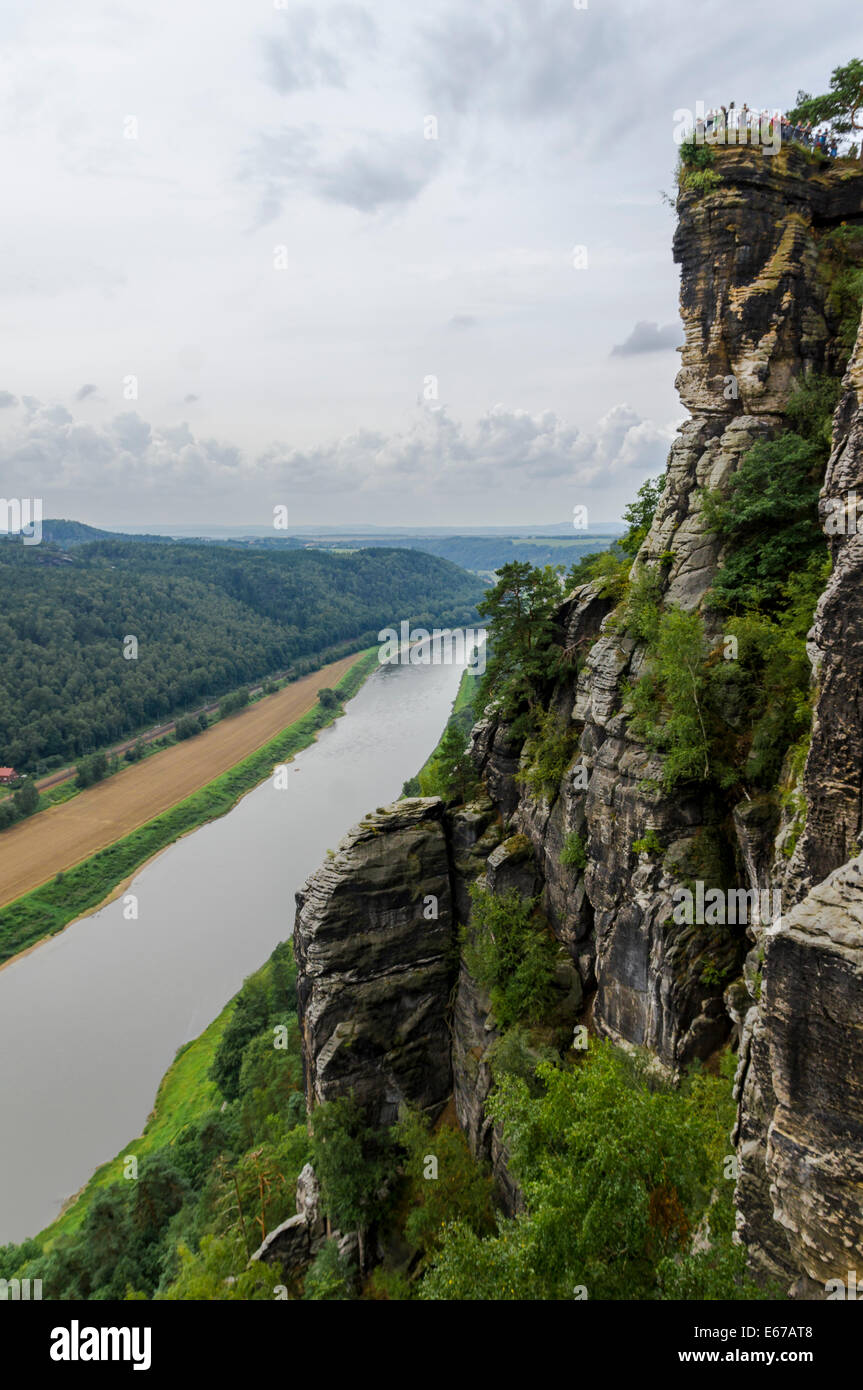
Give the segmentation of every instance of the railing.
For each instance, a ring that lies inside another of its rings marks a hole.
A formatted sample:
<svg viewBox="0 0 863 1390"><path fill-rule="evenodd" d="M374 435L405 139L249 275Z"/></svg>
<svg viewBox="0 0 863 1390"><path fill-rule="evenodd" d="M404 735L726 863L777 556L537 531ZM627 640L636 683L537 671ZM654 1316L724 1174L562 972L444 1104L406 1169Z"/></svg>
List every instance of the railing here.
<svg viewBox="0 0 863 1390"><path fill-rule="evenodd" d="M705 139L715 134L717 138L707 142L713 144L743 145L764 143L766 138L772 138L778 124L780 143L792 142L831 158L840 157L838 141L823 132L819 134L808 125L793 124L778 113L761 112L748 108L730 108L729 110L709 113L695 123L695 134Z"/></svg>

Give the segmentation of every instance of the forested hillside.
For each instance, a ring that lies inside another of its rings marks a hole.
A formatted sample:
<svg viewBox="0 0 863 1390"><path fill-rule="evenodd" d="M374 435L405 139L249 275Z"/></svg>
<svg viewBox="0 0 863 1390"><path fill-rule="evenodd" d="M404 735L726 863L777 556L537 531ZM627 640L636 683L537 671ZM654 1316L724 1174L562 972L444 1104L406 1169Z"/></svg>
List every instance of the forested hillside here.
<svg viewBox="0 0 863 1390"><path fill-rule="evenodd" d="M318 549L343 554L366 548L405 549L418 550L447 560L469 570L489 575L512 561L528 561L535 565L573 563L586 556L609 548L622 532L620 527L611 525L587 531L550 536L463 534L454 535L374 532L367 535L356 533L289 536L272 534L198 539L190 540L154 534L136 535L103 531L75 521L47 519L42 526L43 540L55 543L64 550L73 550L88 542L115 540L168 544L205 545L209 547L282 553L300 549Z"/></svg>
<svg viewBox="0 0 863 1390"><path fill-rule="evenodd" d="M73 758L244 683L290 667L308 671L323 652L335 656L372 644L381 628L405 619L425 627L474 623L482 583L443 560L414 551L370 549L336 557L319 551L248 553L202 545L106 541L83 545L66 557L50 545L27 547L11 541L0 544L0 761L26 772L40 771L49 760ZM137 638L137 658L124 659L124 638Z"/></svg>

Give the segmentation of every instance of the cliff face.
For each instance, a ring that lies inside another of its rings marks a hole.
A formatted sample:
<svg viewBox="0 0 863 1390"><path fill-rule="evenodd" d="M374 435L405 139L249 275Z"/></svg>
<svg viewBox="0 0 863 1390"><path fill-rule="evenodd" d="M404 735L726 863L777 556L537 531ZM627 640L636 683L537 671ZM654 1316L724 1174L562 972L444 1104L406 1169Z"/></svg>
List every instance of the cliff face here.
<svg viewBox="0 0 863 1390"><path fill-rule="evenodd" d="M373 1121L383 1127L394 1122L404 1101L435 1114L452 1092L450 1012L458 970L456 903L466 882L473 880L498 837L493 831L482 838L494 814L486 802L448 817L439 798L406 800L369 815L344 838L334 855L310 878L298 894L294 940L298 971L298 1000L308 1106L353 1094Z"/></svg>
<svg viewBox="0 0 863 1390"><path fill-rule="evenodd" d="M747 1015L738 1080L740 1103L737 1139L740 1167L737 1196L739 1230L755 1266L786 1281L802 1296L822 1297L827 1279L847 1279L849 1270L855 1269L863 1246L863 1067L860 1062L863 1039L863 860L858 857L832 874L765 935L761 1002Z"/></svg>
<svg viewBox="0 0 863 1390"><path fill-rule="evenodd" d="M833 539L834 571L817 610L810 649L817 683L811 746L801 782L806 820L790 861L782 851L790 817L770 800L733 802L700 786L662 791L663 760L634 735L624 710L625 686L643 673L647 654L597 582L574 591L558 610L560 646L573 656L573 676L560 680L546 703L576 746L575 755L548 796L532 794L523 776L532 755L492 708L472 732L472 755L489 797L453 813L432 800L401 803L357 827L299 895L296 938L309 1103L353 1090L384 1124L404 1098L435 1112L450 1094L474 1150L490 1156L512 1211L521 1199L506 1173L506 1156L485 1112L497 1031L488 1000L458 958L455 930L469 916L468 884L479 876L492 891L537 895L567 958L559 973L559 1018L585 1017L603 1037L648 1048L670 1072L712 1053L731 1033L740 1043L737 1198L741 1233L756 1267L807 1297L846 1272L863 1243L860 1158L863 1129L863 1068L859 1062L863 991L863 867L858 859L863 775L863 546L854 534ZM839 349L819 260L819 235L847 218L863 222L863 172L827 169L792 148L771 159L749 149L722 152L717 189L704 196L682 192L673 254L682 268L681 309L687 334L677 386L691 416L672 445L663 495L633 573L653 572L660 599L689 611L700 606L720 563L718 540L704 527L699 490L724 488L753 443L781 431L794 382L818 372L835 373ZM722 931L673 921L674 891L682 881L702 880L711 887L763 889L782 883L785 917ZM823 500L863 486L863 352L858 342L837 412ZM583 870L560 863L565 841L576 834L585 850ZM437 898L437 919L422 916L427 895Z"/></svg>
<svg viewBox="0 0 863 1390"><path fill-rule="evenodd" d="M335 856L314 874L297 896L298 909L294 939L299 971L299 1012L310 1102L317 1103L352 1092L381 1126L395 1121L400 1101L408 1100L430 1109L443 1105L451 1089L447 1005L452 984L453 913L448 850L440 801L416 800L368 817L342 841Z"/></svg>
<svg viewBox="0 0 863 1390"><path fill-rule="evenodd" d="M834 419L833 446L822 493L821 513L828 535L834 569L818 605L812 633L811 657L818 685L810 748L803 775L806 821L791 862L789 882L796 897L859 852L863 801L863 533L863 505L858 518L855 504L863 502L863 326L844 380L842 394ZM843 529L833 531L837 519Z"/></svg>
<svg viewBox="0 0 863 1390"><path fill-rule="evenodd" d="M746 803L732 810L697 791L669 796L646 789L661 780L662 762L632 735L622 708L624 683L637 680L644 667L644 647L608 620L595 640L603 610L590 585L563 607L563 645L591 647L578 681L562 684L552 699L580 733L579 755L551 803L538 803L518 788L519 751L506 728L487 723L475 733L475 757L502 812L532 840L543 875L545 908L563 940L575 948L586 986L596 985L593 1019L602 1035L650 1048L670 1069L710 1053L730 1029L721 987L704 981L734 975L749 945L742 929L718 944L715 933L671 922L674 889L681 879L699 879L718 887L767 887L773 853L772 825L763 823L762 809ZM725 151L720 164L722 184L706 198L683 192L673 252L682 269L681 310L687 335L677 387L692 415L671 448L665 489L635 570L654 569L663 599L686 609L697 607L716 574L720 542L704 530L699 491L724 487L753 443L771 436L781 424L795 380L833 368L837 351L818 268L817 234L861 206L861 177L831 178L793 149L770 160L755 150ZM563 838L573 830L587 840L587 867L579 878L558 864ZM631 847L651 830L664 852L639 854Z"/></svg>
<svg viewBox="0 0 863 1390"><path fill-rule="evenodd" d="M817 687L810 746L802 781L806 821L785 875L784 900L798 905L763 937L762 996L746 1017L738 1078L740 1175L737 1196L739 1229L756 1265L772 1275L791 1280L801 1296L818 1296L828 1279L846 1279L863 1246L863 865L859 856L863 786L863 548L860 536L845 523L845 532L829 537L834 568L817 608L810 638L810 655ZM861 328L834 419L833 446L822 493L822 514L829 520L839 499L846 518L855 514L845 503L856 488L863 497L863 332Z"/></svg>

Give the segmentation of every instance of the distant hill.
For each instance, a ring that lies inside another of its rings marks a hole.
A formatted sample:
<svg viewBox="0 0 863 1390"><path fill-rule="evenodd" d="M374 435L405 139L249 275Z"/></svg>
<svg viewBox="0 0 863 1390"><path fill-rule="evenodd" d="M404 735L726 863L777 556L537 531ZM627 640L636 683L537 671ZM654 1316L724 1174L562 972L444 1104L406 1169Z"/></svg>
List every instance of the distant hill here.
<svg viewBox="0 0 863 1390"><path fill-rule="evenodd" d="M404 528L393 528L392 533L376 527L350 533L344 530L333 535L333 528L322 528L320 534L284 535L265 533L240 536L186 537L175 538L154 534L135 534L105 531L76 521L49 519L42 523L43 540L67 551L96 540L118 540L142 544L205 545L217 548L278 552L307 549L354 552L368 547L409 549L440 557L477 574L490 575L512 560L527 561L535 565L562 564L568 567L587 555L607 549L626 529L612 524L583 532L561 527L540 528L537 535L524 535L524 528L514 528L512 533L490 529L448 535L443 527L408 534Z"/></svg>
<svg viewBox="0 0 863 1390"><path fill-rule="evenodd" d="M77 521L62 519L47 519L42 522L42 540L67 549L98 540L115 539L122 539L131 541L171 543L172 538L155 534L145 534L135 535L102 530Z"/></svg>
<svg viewBox="0 0 863 1390"><path fill-rule="evenodd" d="M449 560L463 568L482 574L492 574L510 561L526 561L538 566L563 564L568 568L586 556L609 548L621 533L615 532L586 534L569 532L567 537L532 537L475 535L406 537L385 535L375 538L373 545L419 550ZM361 538L355 537L336 541L329 538L305 542L307 547L314 544L335 552L363 545Z"/></svg>
<svg viewBox="0 0 863 1390"><path fill-rule="evenodd" d="M362 549L353 554L332 555L319 550L254 551L165 540L158 545L120 539L76 540L72 529L67 552L50 542L32 547L4 539L0 549L0 763L31 773L49 760L70 759L287 667L299 674L328 660L375 644L378 631L406 619L422 627L470 625L478 620L476 605L486 589L480 580L443 559L406 549ZM124 660L123 641L130 634L138 639L138 659Z"/></svg>

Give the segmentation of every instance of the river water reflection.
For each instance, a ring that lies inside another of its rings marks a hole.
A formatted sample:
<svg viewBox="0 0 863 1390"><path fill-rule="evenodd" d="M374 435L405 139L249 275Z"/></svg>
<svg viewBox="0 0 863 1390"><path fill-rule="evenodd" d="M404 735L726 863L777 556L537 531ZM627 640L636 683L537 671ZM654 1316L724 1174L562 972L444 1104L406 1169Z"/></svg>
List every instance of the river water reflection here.
<svg viewBox="0 0 863 1390"><path fill-rule="evenodd" d="M64 1201L143 1128L161 1078L179 1047L202 1031L250 974L293 929L295 890L367 810L395 799L437 744L457 691L462 668L455 665L379 667L347 707L347 713L290 763L287 790L276 790L270 780L245 797L230 814L190 834L141 870L128 890L138 897L138 921L124 921L122 898L80 922L0 973L0 1244L35 1234L57 1215Z"/></svg>

